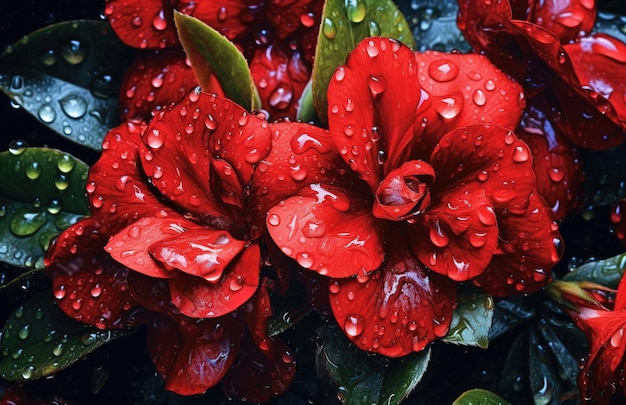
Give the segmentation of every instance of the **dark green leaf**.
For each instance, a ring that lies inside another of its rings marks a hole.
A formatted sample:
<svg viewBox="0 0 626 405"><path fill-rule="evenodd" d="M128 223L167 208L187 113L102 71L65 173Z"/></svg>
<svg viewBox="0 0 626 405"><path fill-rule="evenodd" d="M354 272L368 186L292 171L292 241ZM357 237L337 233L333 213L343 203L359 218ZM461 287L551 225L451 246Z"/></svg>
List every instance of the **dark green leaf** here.
<svg viewBox="0 0 626 405"><path fill-rule="evenodd" d="M402 358L392 359L377 355L368 354L351 343L336 325L327 325L323 332L323 342L317 356L317 362L318 374L329 377L337 389L337 395L344 404L367 404L371 403L398 404L413 390L424 374L430 358L430 349L409 355Z"/></svg>
<svg viewBox="0 0 626 405"><path fill-rule="evenodd" d="M174 18L180 41L202 88L208 89L212 74L217 78L226 96L249 111L261 108L260 101L246 59L236 46L217 31L196 18L174 11Z"/></svg>
<svg viewBox="0 0 626 405"><path fill-rule="evenodd" d="M298 102L297 120L304 122L311 122L315 120L316 116L313 100L312 89L312 82L310 79L305 87L301 96Z"/></svg>
<svg viewBox="0 0 626 405"><path fill-rule="evenodd" d="M453 405L505 405L510 403L497 395L487 390L481 389L474 389L465 392L458 397L453 403Z"/></svg>
<svg viewBox="0 0 626 405"><path fill-rule="evenodd" d="M526 396L528 385L528 343L529 345L528 331L524 329L513 341L506 358L504 364L498 384L498 391L511 400L516 403L523 403L528 402Z"/></svg>
<svg viewBox="0 0 626 405"><path fill-rule="evenodd" d="M616 289L626 268L626 253L625 253L603 260L594 261L584 264L562 277L564 281L590 281L612 288Z"/></svg>
<svg viewBox="0 0 626 405"><path fill-rule="evenodd" d="M468 293L470 294L461 295L458 300L458 305L454 312L450 327L448 334L441 340L451 343L472 346L477 346L486 349L489 344L489 332L494 310L494 302L492 297L486 294L480 293Z"/></svg>
<svg viewBox="0 0 626 405"><path fill-rule="evenodd" d="M531 303L530 303L522 297L509 297L498 301L495 306L491 327L489 331L489 339L492 340L500 336L511 329L535 316L536 312Z"/></svg>
<svg viewBox="0 0 626 405"><path fill-rule="evenodd" d="M322 120L326 122L327 112L326 91L331 78L337 67L344 64L348 55L362 39L372 36L380 36L394 38L402 42L408 46L414 49L414 40L410 29L403 15L391 0L328 0L325 4L318 39L312 76L312 88L314 104L317 114Z"/></svg>
<svg viewBox="0 0 626 405"><path fill-rule="evenodd" d="M553 356L554 356L560 367L562 376L575 386L577 382L578 368L578 362L576 358L574 358L564 343L559 337L547 320L541 319L540 321L539 330L544 339L548 343L547 345Z"/></svg>
<svg viewBox="0 0 626 405"><path fill-rule="evenodd" d="M70 155L57 150L42 148L16 148L0 153L0 195L0 260L17 267L43 269L43 256L51 240L62 231L82 217L89 214L88 202L85 193L88 166Z"/></svg>
<svg viewBox="0 0 626 405"><path fill-rule="evenodd" d="M17 42L0 56L0 89L16 103L34 116L42 123L61 135L75 142L95 150L100 150L103 137L109 129L118 124L118 91L129 56L129 50L117 37L107 22L95 21L73 21L53 25L36 31Z"/></svg>
<svg viewBox="0 0 626 405"><path fill-rule="evenodd" d="M128 331L104 331L89 327L70 318L57 307L52 296L48 290L31 297L11 315L2 330L2 357L0 361L0 376L7 380L29 380L51 375L65 368L107 342L113 339L129 333Z"/></svg>
<svg viewBox="0 0 626 405"><path fill-rule="evenodd" d="M267 327L269 336L275 336L285 331L306 317L311 312L312 308L308 303L304 295L299 295L295 296L290 296L283 299L276 297L272 299L273 314L268 321Z"/></svg>
<svg viewBox="0 0 626 405"><path fill-rule="evenodd" d="M533 329L531 329L529 345L529 376L530 388L535 405L545 405L554 403L558 403L556 396L562 389L559 377L556 373L557 368L553 361L553 359L543 341L539 339L538 333Z"/></svg>

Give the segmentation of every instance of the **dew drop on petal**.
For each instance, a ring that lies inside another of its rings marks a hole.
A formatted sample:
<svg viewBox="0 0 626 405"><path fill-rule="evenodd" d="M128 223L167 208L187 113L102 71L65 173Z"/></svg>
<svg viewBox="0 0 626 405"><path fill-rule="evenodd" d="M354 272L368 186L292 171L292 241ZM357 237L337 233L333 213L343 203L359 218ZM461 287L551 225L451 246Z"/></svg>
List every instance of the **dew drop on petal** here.
<svg viewBox="0 0 626 405"><path fill-rule="evenodd" d="M458 75L459 70L457 64L450 60L445 59L441 59L431 63L428 68L428 73L431 78L439 82L446 82L454 80Z"/></svg>
<svg viewBox="0 0 626 405"><path fill-rule="evenodd" d="M348 314L344 321L344 329L347 334L352 337L356 337L363 333L364 328L365 320L361 315L355 314Z"/></svg>
<svg viewBox="0 0 626 405"><path fill-rule="evenodd" d="M520 163L526 162L530 158L530 154L528 149L521 145L515 147L513 154L513 161Z"/></svg>

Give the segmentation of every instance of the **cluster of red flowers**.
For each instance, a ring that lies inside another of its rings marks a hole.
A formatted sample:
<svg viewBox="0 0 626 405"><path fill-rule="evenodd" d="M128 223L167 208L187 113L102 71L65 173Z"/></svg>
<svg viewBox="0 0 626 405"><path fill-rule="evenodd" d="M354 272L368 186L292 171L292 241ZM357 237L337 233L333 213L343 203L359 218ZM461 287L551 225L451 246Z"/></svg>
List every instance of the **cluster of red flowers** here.
<svg viewBox="0 0 626 405"><path fill-rule="evenodd" d="M469 283L494 296L532 293L548 284L563 247L557 223L580 204L582 191L582 171L576 148L610 148L625 139L624 68L624 44L600 34L588 36L596 10L589 1L556 2L460 1L459 27L479 53L414 52L396 40L374 36L361 41L334 74L327 89L328 121L324 126L295 121L297 101L310 77L322 7L320 0L218 2L106 1L105 14L116 32L129 45L144 49L129 70L120 95L124 123L106 135L100 160L91 168L87 188L92 214L63 232L49 251L45 262L59 306L71 317L103 329L148 325L148 348L168 390L187 395L201 393L220 382L229 396L264 402L287 390L295 373L295 358L285 343L267 332L272 297L290 289L290 283L313 279L325 288L309 298L317 310L334 318L354 344L366 351L397 358L420 350L448 333L460 283ZM263 112L250 112L224 97L219 85L201 92L177 38L172 16L174 10L197 17L232 40L245 55L262 100Z"/></svg>

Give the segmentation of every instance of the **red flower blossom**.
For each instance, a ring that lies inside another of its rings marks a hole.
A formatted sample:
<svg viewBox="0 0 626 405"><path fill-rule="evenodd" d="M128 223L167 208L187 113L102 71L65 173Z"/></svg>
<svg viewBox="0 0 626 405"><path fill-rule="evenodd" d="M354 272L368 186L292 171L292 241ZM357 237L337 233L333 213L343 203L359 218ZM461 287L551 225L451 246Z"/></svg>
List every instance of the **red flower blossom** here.
<svg viewBox="0 0 626 405"><path fill-rule="evenodd" d="M332 278L329 285L330 303L334 316L347 335L360 348L394 357L423 349L431 341L446 334L456 302L456 283L470 281L497 296L536 291L549 280L552 266L559 260L560 235L549 208L537 194L529 149L508 129L516 125L524 105L521 88L492 66L484 56L428 52L415 54L398 42L383 38L370 38L362 41L348 58L346 65L337 69L328 89L329 132L282 132L286 139L274 138L271 152L261 163L252 184L259 211L268 211L266 223L271 237L280 249L303 267ZM271 196L262 196L262 189L276 190Z"/></svg>
<svg viewBox="0 0 626 405"><path fill-rule="evenodd" d="M148 324L148 347L159 372L166 379L166 389L185 395L200 393L232 374L256 372L260 381L267 370L280 374L282 379L266 380L261 384L233 388L230 394L243 396L254 401L263 401L286 390L294 372L293 359L282 342L266 335L267 318L271 312L268 287L261 272L260 230L253 225L262 221L251 216L246 192L257 163L270 151L271 127L262 117L250 115L235 103L217 96L193 92L172 108L159 113L151 123L129 122L110 131L104 139L102 157L90 170L87 190L93 215L69 228L56 239L46 258L47 268L59 306L72 318L102 328L119 328Z"/></svg>
<svg viewBox="0 0 626 405"><path fill-rule="evenodd" d="M626 399L626 387L624 380L626 341L624 337L626 330L626 278L623 277L620 282L612 309L603 305L598 305L594 300L586 302L579 299L570 300L574 307L567 309L570 316L586 335L590 345L590 351L578 376L578 385L583 403L591 403L599 405L617 403L623 403Z"/></svg>
<svg viewBox="0 0 626 405"><path fill-rule="evenodd" d="M294 118L298 100L310 77L323 1L315 0L273 1L269 2L249 0L239 2L225 1L192 2L186 1L164 2L155 0L145 1L132 1L106 0L105 13L112 27L123 42L130 46L142 49L160 49L180 47L173 19L174 10L196 17L221 33L241 49L251 65L252 75L260 94L263 108L274 118L286 116ZM184 62L184 57L176 61L157 52L148 58L165 60L157 63L151 62L147 70L142 72L135 72L131 69L129 75L145 77L139 82L128 78L123 88L121 100L124 119L140 117L148 120L152 109L178 101L175 97L179 86L184 86L187 91L196 85L192 70ZM160 83L159 78L166 75L172 78L172 90L165 91L159 86L154 86L154 80ZM124 93L132 92L132 97L125 98ZM212 88L204 91L218 91ZM134 63L143 65L144 61Z"/></svg>

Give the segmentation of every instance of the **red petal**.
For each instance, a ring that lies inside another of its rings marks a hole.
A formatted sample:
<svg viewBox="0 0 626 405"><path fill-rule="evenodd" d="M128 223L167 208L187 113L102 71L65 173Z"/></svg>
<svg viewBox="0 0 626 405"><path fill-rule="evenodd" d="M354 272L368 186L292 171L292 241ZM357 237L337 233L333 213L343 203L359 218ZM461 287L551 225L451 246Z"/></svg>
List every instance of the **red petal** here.
<svg viewBox="0 0 626 405"><path fill-rule="evenodd" d="M618 286L613 309L616 311L619 310L626 309L626 277L622 277Z"/></svg>
<svg viewBox="0 0 626 405"><path fill-rule="evenodd" d="M249 115L243 108L226 99L204 93L192 92L169 111L156 116L147 129L143 137L144 145L140 150L143 168L156 188L167 198L183 210L187 210L205 222L210 222L216 219L222 221L233 217L233 212L223 213L224 209L210 188L211 180L209 176L211 159L222 159L228 162L234 170L231 175L238 176L239 184L246 185L250 183L254 165L267 155L270 149L271 135L267 122L257 117ZM243 200L243 189L238 191Z"/></svg>
<svg viewBox="0 0 626 405"><path fill-rule="evenodd" d="M148 122L156 112L167 107L183 98L191 90L197 86L198 82L192 69L187 63L185 55L181 48L152 52L141 52L127 70L120 91L120 109L122 122L136 118L140 118ZM215 91L218 89L205 89L205 91Z"/></svg>
<svg viewBox="0 0 626 405"><path fill-rule="evenodd" d="M331 305L335 318L348 337L361 349L391 357L398 357L421 350L437 337L442 337L447 333L451 320L453 307L456 303L456 291L454 283L434 273L427 273L400 238L393 238L388 245L386 262L382 268L365 279L355 278L331 281L329 288Z"/></svg>
<svg viewBox="0 0 626 405"><path fill-rule="evenodd" d="M79 321L101 328L124 328L128 326L131 311L137 305L128 288L127 278L129 270L113 260L104 252L107 236L100 232L100 224L90 216L70 227L57 237L48 251L46 259L47 273L53 284L53 292L59 306L67 315Z"/></svg>
<svg viewBox="0 0 626 405"><path fill-rule="evenodd" d="M173 3L157 0L106 0L104 13L118 37L127 45L138 48L161 48L175 46L179 44L173 18Z"/></svg>
<svg viewBox="0 0 626 405"><path fill-rule="evenodd" d="M371 214L371 202L364 200L363 195L347 192L333 186L315 183L301 189L298 194L283 201L269 211L267 218L267 226L272 239L286 255L296 260L302 267L316 271L321 274L337 278L347 277L376 269L381 263L384 257L381 226Z"/></svg>
<svg viewBox="0 0 626 405"><path fill-rule="evenodd" d="M183 314L195 318L212 318L221 316L234 311L246 302L256 291L259 283L260 263L260 249L258 244L253 244L243 250L243 251L226 269L220 279L213 282L209 282L193 276L182 273L169 280L172 302Z"/></svg>
<svg viewBox="0 0 626 405"><path fill-rule="evenodd" d="M131 121L114 128L105 136L102 146L103 151L99 160L90 168L87 189L90 201L92 215L98 218L103 218L102 225L102 231L108 233L114 233L136 220L141 215L154 215L163 209L162 204L154 194L138 164L137 148L140 142L140 135L145 129L145 123Z"/></svg>
<svg viewBox="0 0 626 405"><path fill-rule="evenodd" d="M621 201L613 205L611 215L611 221L613 224L613 229L616 237L624 244L626 244L626 218L623 216L626 211L626 201Z"/></svg>
<svg viewBox="0 0 626 405"><path fill-rule="evenodd" d="M280 339L268 336L267 329L268 320L273 313L267 287L263 284L252 299L246 305L244 313L252 339L244 339L238 362L229 371L223 381L224 390L231 395L252 402L266 402L283 393L288 389L295 373L295 359L286 346Z"/></svg>
<svg viewBox="0 0 626 405"><path fill-rule="evenodd" d="M418 78L418 66L412 51L398 42L385 38L369 38L360 42L348 58L346 65L337 69L328 87L328 122L331 135L342 157L359 176L369 184L371 189L375 190L383 174L394 168L408 157L413 131L413 123L416 111L426 97L421 90Z"/></svg>
<svg viewBox="0 0 626 405"><path fill-rule="evenodd" d="M563 243L550 209L541 197L532 195L526 213L501 213L497 216L500 230L500 238L499 253L494 255L493 259L485 273L476 278L475 282L488 293L495 296L503 296L532 293L545 285L550 281L553 266L559 261L562 255Z"/></svg>
<svg viewBox="0 0 626 405"><path fill-rule="evenodd" d="M474 124L493 123L511 129L516 127L525 104L522 87L513 81L493 65L486 56L473 54L449 54L432 51L414 54L420 66L420 86L431 95L433 108L437 111L436 121L430 118L423 131L427 134L420 136L434 138L435 143L442 134L458 127ZM419 121L423 117L416 117Z"/></svg>
<svg viewBox="0 0 626 405"><path fill-rule="evenodd" d="M288 1L271 1L269 7L267 14L268 19L276 30L276 35L282 39L295 31L302 26L307 27L313 27L316 20L319 21L323 2L316 0L292 0Z"/></svg>
<svg viewBox="0 0 626 405"><path fill-rule="evenodd" d="M253 212L253 218L265 221L265 217L270 208L277 204L282 200L293 195L307 183L320 183L326 181L333 184L341 184L346 188L353 189L359 187L353 183L360 182L357 177L346 174L350 172L339 155L335 150L328 132L316 126L300 123L279 123L270 125L273 135L271 153L260 162L255 173L251 187L251 201L250 206Z"/></svg>
<svg viewBox="0 0 626 405"><path fill-rule="evenodd" d="M590 32L595 24L596 14L595 2L592 0L545 0L541 1L534 1L534 7L529 12L533 22L549 30L559 37L561 43L565 44L577 38L581 33Z"/></svg>
<svg viewBox="0 0 626 405"><path fill-rule="evenodd" d="M168 216L165 212L160 217L143 217L110 237L105 249L115 260L133 270L151 277L162 278L174 277L176 273L169 268L163 266L152 258L149 251L150 246L157 242L185 232L190 227L196 228L198 226L176 215Z"/></svg>
<svg viewBox="0 0 626 405"><path fill-rule="evenodd" d="M533 168L536 175L538 191L552 208L556 220L562 220L582 206L584 195L584 176L580 157L578 151L546 115L543 111L549 111L542 97L535 97L530 100L517 133L522 140L529 146L533 159ZM537 109L535 103L539 104Z"/></svg>
<svg viewBox="0 0 626 405"><path fill-rule="evenodd" d="M449 192L425 213L417 218L418 222L409 226L410 243L414 253L419 260L430 269L451 279L460 282L468 280L482 274L491 260L498 242L498 229L496 215L492 206L484 191L479 184L472 184Z"/></svg>
<svg viewBox="0 0 626 405"><path fill-rule="evenodd" d="M274 43L265 48L256 48L254 56L250 63L250 71L258 90L262 106L269 113L272 120L285 117L295 119L299 100L305 87L311 77L311 66L304 60L299 52L285 51L278 44Z"/></svg>
<svg viewBox="0 0 626 405"><path fill-rule="evenodd" d="M171 303L171 299L168 280L165 279L149 277L137 272L131 271L127 277L131 295L139 304L151 311L162 313L170 313L174 307Z"/></svg>
<svg viewBox="0 0 626 405"><path fill-rule="evenodd" d="M165 380L165 389L181 395L194 395L202 393L219 382L233 363L238 351L244 327L243 319L235 315L213 319L193 320L179 316L172 318L165 316L158 316L151 325L148 334L148 349L159 373Z"/></svg>
<svg viewBox="0 0 626 405"><path fill-rule="evenodd" d="M437 170L437 178L431 188L432 201L446 202L445 194L452 188L476 187L485 190L485 194L496 210L503 209L513 210L521 208L525 209L529 197L535 190L535 179L532 167L532 157L527 145L518 139L512 131L495 125L472 125L451 132L442 137L428 161Z"/></svg>

